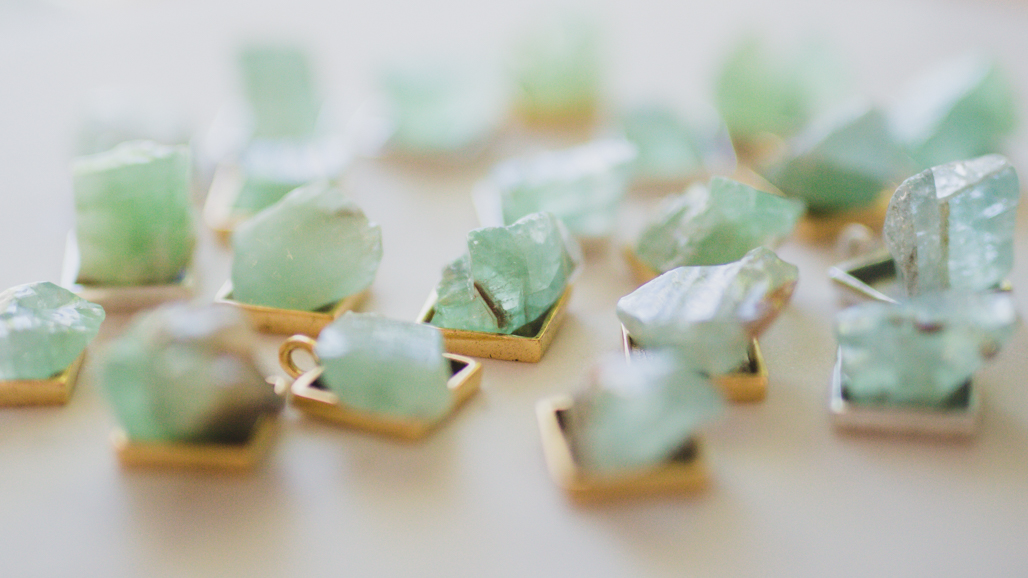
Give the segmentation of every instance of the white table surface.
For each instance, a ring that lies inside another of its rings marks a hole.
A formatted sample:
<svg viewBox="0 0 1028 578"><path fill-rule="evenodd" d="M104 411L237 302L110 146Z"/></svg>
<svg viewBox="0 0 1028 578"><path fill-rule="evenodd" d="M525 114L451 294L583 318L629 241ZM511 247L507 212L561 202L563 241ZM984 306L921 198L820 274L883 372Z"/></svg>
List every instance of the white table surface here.
<svg viewBox="0 0 1028 578"><path fill-rule="evenodd" d="M838 302L823 272L833 260L830 246L789 241L779 254L800 266L801 280L791 306L761 340L772 377L768 397L762 404L732 407L707 433L715 484L701 495L583 508L570 506L546 474L533 407L542 396L572 391L595 356L620 348L615 300L635 288L616 248L636 233L657 197L632 193L613 246L590 255L571 302L568 318L543 362L534 365L486 360L482 392L424 444L407 445L339 430L288 411L280 440L266 464L251 475L232 477L120 470L107 441L114 422L97 383L86 374L66 408L0 410L0 576L637 576L1028 576L1028 398L1025 330L979 375L985 410L978 437L970 443L837 435L829 426L825 403L835 348L829 325ZM317 55L319 76L341 111L353 111L370 93L376 68L386 60L414 53L500 54L509 39L549 2L321 2L77 1L0 0L0 287L59 277L65 235L73 223L67 165L79 108L88 91L100 85L133 85L167 96L203 128L236 89L232 50L242 40L264 34L305 41ZM611 104L649 97L676 103L705 99L717 61L742 31L757 30L782 48L809 32L836 43L853 64L856 89L884 104L913 73L944 57L977 47L998 55L1021 94L1028 97L1028 6L1022 3L909 0L684 3L641 0L592 6L606 27ZM354 196L384 231L384 257L367 310L413 320L444 264L461 251L465 232L476 225L469 189L488 164L451 172L362 160L351 171ZM229 255L206 234L199 255L207 299L227 277ZM1028 222L1022 209L1014 284L1028 287ZM1010 146L1015 165L1028 176L1025 129ZM112 315L99 341L116 336L126 320ZM261 340L269 370L279 339Z"/></svg>

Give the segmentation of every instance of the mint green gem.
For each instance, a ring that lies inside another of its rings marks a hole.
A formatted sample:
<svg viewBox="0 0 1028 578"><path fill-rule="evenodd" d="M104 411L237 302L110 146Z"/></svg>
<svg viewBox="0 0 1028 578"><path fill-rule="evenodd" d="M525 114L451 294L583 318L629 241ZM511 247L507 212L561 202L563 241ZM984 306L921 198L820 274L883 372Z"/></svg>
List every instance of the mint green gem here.
<svg viewBox="0 0 1028 578"><path fill-rule="evenodd" d="M247 101L253 117L253 135L262 138L302 138L314 134L320 110L320 100L317 96L312 73L306 53L299 48L288 46L258 45L247 47L240 53L239 62Z"/></svg>
<svg viewBox="0 0 1028 578"><path fill-rule="evenodd" d="M501 333L500 320L506 321L505 317L498 316L494 310L495 304L486 301L471 275L470 266L470 256L466 253L445 267L437 290L437 301L431 323L437 327L456 328L471 331L494 333ZM510 324L504 323L504 330L508 328Z"/></svg>
<svg viewBox="0 0 1028 578"><path fill-rule="evenodd" d="M48 282L41 282L16 286L0 293L0 380L29 380L49 378L63 371L78 357L97 334L106 314L100 305L86 301L65 289Z"/></svg>
<svg viewBox="0 0 1028 578"><path fill-rule="evenodd" d="M909 296L945 290L979 291L992 288L1005 280L1012 270L1017 207L1020 197L1019 180L1011 164L1001 155L988 155L975 159L949 163L931 168L904 181L896 191L889 205L883 235Z"/></svg>
<svg viewBox="0 0 1028 578"><path fill-rule="evenodd" d="M72 171L76 214L76 233L80 259L79 282L101 285L137 285L164 284L175 280L190 263L195 243L195 232L190 203L190 150L184 146L166 146L147 141L131 141L105 152L77 158L72 165Z"/></svg>
<svg viewBox="0 0 1028 578"><path fill-rule="evenodd" d="M715 176L708 184L698 183L691 186L682 194L670 197L664 201L657 219L644 230L635 248L638 258L657 272L665 272L677 267L689 265L717 265L739 260L749 251L758 246L772 246L790 234L805 209L800 201L763 192L733 180Z"/></svg>
<svg viewBox="0 0 1028 578"><path fill-rule="evenodd" d="M238 161L244 177L243 185L233 203L234 208L245 214L252 214L264 209L279 201L290 191L311 182L336 179L342 172L348 160L345 145L337 135L326 135L302 140L284 139L256 139L248 142Z"/></svg>
<svg viewBox="0 0 1028 578"><path fill-rule="evenodd" d="M511 61L518 92L519 105L528 116L546 119L553 119L591 114L595 110L599 97L601 81L598 35L593 24L587 19L570 13L542 22L522 38L514 48Z"/></svg>
<svg viewBox="0 0 1028 578"><path fill-rule="evenodd" d="M319 335L315 349L324 371L320 379L347 406L373 413L430 420L442 417L451 406L452 395L446 384L450 376L449 363L443 356L444 349L441 331L427 325L388 319L372 314L357 314L349 312L327 326Z"/></svg>
<svg viewBox="0 0 1028 578"><path fill-rule="evenodd" d="M370 222L361 209L338 188L327 182L317 182L294 190L280 201L244 222L232 233L234 256L231 275L234 299L246 303L284 309L311 311L333 304L346 297L364 290L372 283L382 255L380 226Z"/></svg>
<svg viewBox="0 0 1028 578"><path fill-rule="evenodd" d="M679 116L668 108L655 105L648 105L631 109L622 116L621 124L625 139L636 147L638 155L633 165L635 178L647 181L671 181L685 179L704 170L704 156L700 140Z"/></svg>

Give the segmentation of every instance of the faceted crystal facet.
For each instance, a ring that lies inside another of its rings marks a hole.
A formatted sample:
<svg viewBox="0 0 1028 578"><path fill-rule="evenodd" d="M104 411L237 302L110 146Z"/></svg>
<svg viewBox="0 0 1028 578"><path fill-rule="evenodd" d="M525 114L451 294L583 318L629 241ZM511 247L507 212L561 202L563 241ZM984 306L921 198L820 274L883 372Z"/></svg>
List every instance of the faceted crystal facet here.
<svg viewBox="0 0 1028 578"><path fill-rule="evenodd" d="M134 285L163 284L173 281L191 261L195 240L195 233L190 204L190 155L187 147L161 145L147 141L132 141L120 145L109 151L76 159L72 166L76 214L77 243L80 255L79 282L100 285Z"/></svg>
<svg viewBox="0 0 1028 578"><path fill-rule="evenodd" d="M468 235L469 253L447 266L437 290L437 301L431 323L439 327L510 334L543 316L560 298L581 258L578 247L559 220L547 213L533 213L506 227L488 227L471 231Z"/></svg>
<svg viewBox="0 0 1028 578"><path fill-rule="evenodd" d="M725 127L719 118L714 122L698 125L686 122L670 108L657 105L645 105L628 110L620 119L625 138L637 148L638 155L633 165L634 179L648 183L659 183L683 181L711 169L717 170L734 168L735 158L730 138Z"/></svg>
<svg viewBox="0 0 1028 578"><path fill-rule="evenodd" d="M262 138L300 138L309 136L314 132L320 109L320 101L315 90L312 73L306 54L298 48L287 46L256 45L245 48L241 53L239 59L247 101L253 117L253 135Z"/></svg>
<svg viewBox="0 0 1028 578"><path fill-rule="evenodd" d="M798 267L780 260L770 249L758 246L740 260L726 265L681 267L663 274L618 301L617 315L637 345L647 348L673 347L695 367L711 375L723 374L736 369L745 362L750 341L765 330L789 302L798 277Z"/></svg>
<svg viewBox="0 0 1028 578"><path fill-rule="evenodd" d="M325 328L318 337L316 353L324 369L321 380L345 405L369 412L433 420L445 413L450 406L452 396L446 384L450 375L448 362L443 356L444 348L441 333L436 329L426 325L388 319L372 314L357 314L348 312Z"/></svg>
<svg viewBox="0 0 1028 578"><path fill-rule="evenodd" d="M1003 281L1012 269L1016 210L1020 195L1017 175L1010 163L1001 155L989 155L975 159L955 162L931 168L904 181L896 191L889 205L884 231L885 240L909 296L951 288L969 291L988 289Z"/></svg>
<svg viewBox="0 0 1028 578"><path fill-rule="evenodd" d="M241 302L277 308L310 311L329 305L367 288L374 279L382 254L380 226L370 222L358 206L339 189L325 182L319 182L294 190L279 202L241 224L233 234L232 241L235 254L232 266L233 298Z"/></svg>
<svg viewBox="0 0 1028 578"><path fill-rule="evenodd" d="M284 403L259 373L254 361L254 338L245 318L234 308L216 305L200 306L173 304L138 316L125 334L110 345L101 361L99 374L119 421L130 439L138 441L240 443L249 437L258 419L265 414L277 412Z"/></svg>
<svg viewBox="0 0 1028 578"><path fill-rule="evenodd" d="M636 253L640 260L656 271L661 272L688 265L717 265L739 260L750 250L761 245L773 245L791 233L804 209L801 202L757 190L733 180L716 177L707 185L696 183L680 195L672 197L664 202L657 220L644 230L636 246Z"/></svg>
<svg viewBox="0 0 1028 578"><path fill-rule="evenodd" d="M1018 317L1010 293L955 293L949 292L922 295L898 304L871 302L847 309L838 314L835 329L840 348L842 380L847 398L860 403L909 404L932 406L943 405L987 360L996 355L1012 334Z"/></svg>
<svg viewBox="0 0 1028 578"><path fill-rule="evenodd" d="M588 389L577 395L568 416L569 435L577 461L585 469L602 473L613 473L651 468L664 462L689 443L697 428L718 414L723 408L723 400L707 379L666 350L628 364L622 356L611 356L603 359L592 373L593 381Z"/></svg>
<svg viewBox="0 0 1028 578"><path fill-rule="evenodd" d="M23 380L46 379L64 370L78 357L98 332L106 313L101 306L87 301L60 287L48 282L41 282L13 287L0 293L0 380Z"/></svg>

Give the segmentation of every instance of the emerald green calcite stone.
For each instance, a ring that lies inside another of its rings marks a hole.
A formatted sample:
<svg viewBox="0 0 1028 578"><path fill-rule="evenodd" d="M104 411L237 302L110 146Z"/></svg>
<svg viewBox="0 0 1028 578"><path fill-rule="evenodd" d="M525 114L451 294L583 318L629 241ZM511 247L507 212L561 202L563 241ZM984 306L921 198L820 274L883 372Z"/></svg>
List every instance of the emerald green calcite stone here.
<svg viewBox="0 0 1028 578"><path fill-rule="evenodd" d="M656 220L644 229L635 247L638 258L657 272L665 272L677 267L689 265L717 265L739 260L749 251L758 246L773 245L790 234L805 209L800 201L763 192L733 180L715 176L708 184L698 183L691 186L683 194L670 197L664 201Z"/></svg>
<svg viewBox="0 0 1028 578"><path fill-rule="evenodd" d="M518 92L518 106L528 117L546 120L557 120L591 115L597 107L601 86L598 33L590 20L573 14L565 14L540 22L517 43L511 56L511 65Z"/></svg>
<svg viewBox="0 0 1028 578"><path fill-rule="evenodd" d="M622 139L604 139L566 150L546 152L527 157L512 159L497 165L491 172L487 186L495 188L500 199L505 224L510 224L529 214L537 212L549 212L561 219L573 234L585 237L598 237L610 234L615 225L618 206L625 194L636 154L635 147Z"/></svg>
<svg viewBox="0 0 1028 578"><path fill-rule="evenodd" d="M1020 197L1018 177L1010 163L1001 155L988 155L975 159L949 163L931 168L904 181L893 195L887 213L883 235L908 295L916 295L950 289L976 291L992 288L1003 281L1012 270L1017 207Z"/></svg>
<svg viewBox="0 0 1028 578"><path fill-rule="evenodd" d="M78 357L97 334L106 314L102 306L85 300L63 288L48 282L41 282L16 286L0 293L0 380L32 380L49 378L63 371Z"/></svg>
<svg viewBox="0 0 1028 578"><path fill-rule="evenodd" d="M215 305L200 306L173 304L137 316L125 334L110 344L99 362L98 374L117 417L129 438L134 441L240 443L249 438L260 416L279 412L284 402L261 375L254 362L254 337L243 314L231 307Z"/></svg>
<svg viewBox="0 0 1028 578"><path fill-rule="evenodd" d="M195 230L190 204L190 155L187 147L161 145L147 141L131 141L105 152L77 158L72 165L72 171L76 213L76 233L80 259L78 282L99 285L145 285L169 283L177 278L190 263L195 243Z"/></svg>
<svg viewBox="0 0 1028 578"><path fill-rule="evenodd" d="M889 114L890 125L896 137L922 169L949 162L999 152L1005 139L1013 133L1017 126L1016 99L1011 85L996 62L980 55L966 55L933 68L914 80L890 109Z"/></svg>
<svg viewBox="0 0 1028 578"><path fill-rule="evenodd" d="M694 367L712 376L731 372L746 362L750 340L759 336L788 304L798 278L797 266L781 261L773 251L763 247L757 247L746 254L741 260L723 265L680 267L664 273L618 301L616 314L637 345L646 349L673 348Z"/></svg>
<svg viewBox="0 0 1028 578"><path fill-rule="evenodd" d="M340 402L348 406L372 413L431 420L443 416L451 406L452 395L446 384L450 376L449 363L443 356L444 348L442 335L437 329L426 325L389 319L372 314L357 314L349 312L327 326L319 335L315 351L324 370L320 380L330 390L339 396Z"/></svg>
<svg viewBox="0 0 1028 578"><path fill-rule="evenodd" d="M786 195L802 199L812 213L829 213L869 206L879 198L883 190L896 181L898 175L906 174L907 159L893 139L882 111L860 103L837 109L808 126L792 143L789 156L766 171L765 177Z"/></svg>
<svg viewBox="0 0 1028 578"><path fill-rule="evenodd" d="M945 292L920 295L899 304L870 302L844 310L837 315L835 330L840 347L841 375L846 397L859 403L944 406L959 388L987 361L998 353L1014 332L1017 316L1011 294L1002 292L980 293Z"/></svg>
<svg viewBox="0 0 1028 578"><path fill-rule="evenodd" d="M574 405L568 412L568 431L575 457L582 469L605 474L614 474L652 468L665 462L690 443L698 428L723 411L723 399L706 378L667 351L628 362L621 356L610 356L602 359L591 373L593 381L586 390L574 396Z"/></svg>
<svg viewBox="0 0 1028 578"><path fill-rule="evenodd" d="M304 138L313 134L318 120L321 104L314 85L313 75L306 52L294 46L256 45L244 48L238 57L246 98L252 116L254 136L260 138Z"/></svg>
<svg viewBox="0 0 1028 578"><path fill-rule="evenodd" d="M246 303L284 309L314 311L365 289L372 283L382 255L380 226L370 222L361 209L338 188L327 182L317 182L294 190L280 201L241 224L233 233L232 242L234 253L231 276L234 299Z"/></svg>
<svg viewBox="0 0 1028 578"><path fill-rule="evenodd" d="M436 291L438 297L431 323L439 327L496 333L511 334L539 319L558 301L581 259L579 248L558 219L547 213L533 213L508 226L476 229L468 233L469 251L446 268Z"/></svg>

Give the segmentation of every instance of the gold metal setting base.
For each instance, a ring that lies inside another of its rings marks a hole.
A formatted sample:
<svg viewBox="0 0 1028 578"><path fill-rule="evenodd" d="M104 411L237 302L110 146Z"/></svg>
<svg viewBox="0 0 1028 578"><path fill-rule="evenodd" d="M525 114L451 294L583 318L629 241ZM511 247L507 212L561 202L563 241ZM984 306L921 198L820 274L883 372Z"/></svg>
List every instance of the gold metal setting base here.
<svg viewBox="0 0 1028 578"><path fill-rule="evenodd" d="M233 287L231 281L226 281L215 297L215 302L228 304L239 308L246 314L253 328L261 332L275 334L302 334L316 337L324 327L347 311L354 310L362 304L370 293L367 289L358 293L348 296L331 306L314 311L291 310L248 304L237 301L232 298Z"/></svg>
<svg viewBox="0 0 1028 578"><path fill-rule="evenodd" d="M70 365L57 375L46 379L6 380L0 380L0 407L35 406L49 406L66 404L69 399L77 381L78 375L85 356L85 349Z"/></svg>
<svg viewBox="0 0 1028 578"><path fill-rule="evenodd" d="M881 232L883 227L888 206L892 194L892 190L882 190L875 202L867 207L837 212L823 215L807 213L802 217L797 225L795 233L799 238L812 242L823 242L835 239L843 228L850 223L857 223L865 225L874 231Z"/></svg>
<svg viewBox="0 0 1028 578"><path fill-rule="evenodd" d="M202 211L202 218L205 224L214 232L217 239L226 245L230 244L232 233L238 224L252 216L234 208L234 204L244 184L244 177L241 169L234 165L220 165L215 172Z"/></svg>
<svg viewBox="0 0 1028 578"><path fill-rule="evenodd" d="M439 328L444 338L446 351L463 355L512 361L537 362L541 359L553 340L566 312L568 302L573 288L568 285L557 302L541 321L538 331L532 336L498 334L443 328ZM435 312L434 308L438 295L433 290L416 321L420 323L430 324Z"/></svg>
<svg viewBox="0 0 1028 578"><path fill-rule="evenodd" d="M654 495L692 493L708 486L708 475L704 460L702 442L697 438L692 439L691 454L688 458L671 460L651 469L614 476L595 475L581 469L577 462L565 428L564 415L573 405L572 397L564 395L542 399L537 403L536 410L547 467L554 482L563 489L570 499L579 503L591 503Z"/></svg>
<svg viewBox="0 0 1028 578"><path fill-rule="evenodd" d="M219 444L140 442L129 440L122 430L116 430L112 435L111 440L120 463L126 467L166 468L171 469L192 469L231 472L240 472L250 470L261 461L272 445L277 429L277 416L262 416L257 422L249 440L241 444Z"/></svg>

